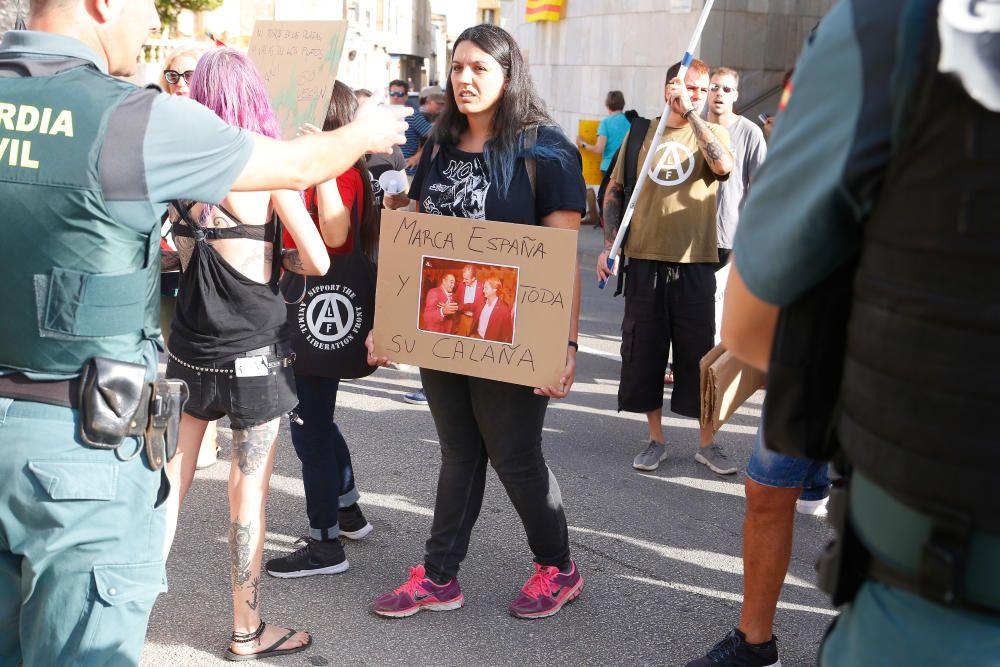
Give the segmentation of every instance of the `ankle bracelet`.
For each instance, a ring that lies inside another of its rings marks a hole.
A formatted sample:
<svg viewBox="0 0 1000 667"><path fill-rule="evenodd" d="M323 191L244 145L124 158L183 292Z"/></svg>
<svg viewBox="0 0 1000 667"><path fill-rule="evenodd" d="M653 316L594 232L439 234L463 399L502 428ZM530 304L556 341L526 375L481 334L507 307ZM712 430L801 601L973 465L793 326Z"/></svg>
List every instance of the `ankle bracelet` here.
<svg viewBox="0 0 1000 667"><path fill-rule="evenodd" d="M231 642L237 644L243 644L252 642L258 639L263 634L266 624L262 619L260 624L255 631L248 633L239 633L234 631L231 635Z"/></svg>

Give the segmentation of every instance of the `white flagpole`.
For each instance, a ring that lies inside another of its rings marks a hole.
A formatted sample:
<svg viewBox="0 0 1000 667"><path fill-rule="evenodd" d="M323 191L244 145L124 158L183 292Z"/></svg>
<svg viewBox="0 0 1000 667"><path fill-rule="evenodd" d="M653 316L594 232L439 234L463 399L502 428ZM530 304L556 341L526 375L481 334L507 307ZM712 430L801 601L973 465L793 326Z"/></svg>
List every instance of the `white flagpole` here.
<svg viewBox="0 0 1000 667"><path fill-rule="evenodd" d="M619 254L628 228L631 222L636 204L647 179L660 140L665 129L670 110L669 103L664 108L652 142L637 177L637 182L624 213L622 221L613 244L609 251L607 261L608 269L613 270L617 258ZM705 0L702 12L681 63L677 77L683 81L687 70L693 58L693 52L697 46L714 3L714 0ZM599 287L603 289L606 281L599 281Z"/></svg>

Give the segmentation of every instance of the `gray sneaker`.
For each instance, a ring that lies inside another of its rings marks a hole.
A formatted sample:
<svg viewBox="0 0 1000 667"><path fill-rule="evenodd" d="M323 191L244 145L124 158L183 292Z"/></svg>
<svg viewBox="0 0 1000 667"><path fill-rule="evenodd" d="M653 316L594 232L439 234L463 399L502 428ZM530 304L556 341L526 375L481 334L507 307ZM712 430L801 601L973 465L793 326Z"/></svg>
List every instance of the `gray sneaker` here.
<svg viewBox="0 0 1000 667"><path fill-rule="evenodd" d="M731 463L723 452L719 445L713 442L706 447L699 449L695 456L696 461L703 464L716 473L722 475L730 475L738 473L738 468Z"/></svg>
<svg viewBox="0 0 1000 667"><path fill-rule="evenodd" d="M659 462L666 458L666 449L664 444L651 440L645 449L634 458L633 467L639 470L654 470L658 468Z"/></svg>

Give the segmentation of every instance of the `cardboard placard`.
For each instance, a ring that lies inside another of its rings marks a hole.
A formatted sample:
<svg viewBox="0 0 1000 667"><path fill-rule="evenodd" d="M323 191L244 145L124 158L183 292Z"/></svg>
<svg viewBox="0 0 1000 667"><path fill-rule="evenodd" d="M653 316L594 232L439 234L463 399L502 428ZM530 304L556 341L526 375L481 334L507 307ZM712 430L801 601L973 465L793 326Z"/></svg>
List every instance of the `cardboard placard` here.
<svg viewBox="0 0 1000 667"><path fill-rule="evenodd" d="M348 25L346 21L282 21L258 20L255 25L247 53L261 73L272 105L279 121L282 137L286 139L294 137L299 127L306 122L321 127L325 118L345 42Z"/></svg>
<svg viewBox="0 0 1000 667"><path fill-rule="evenodd" d="M601 184L602 178L600 167L602 156L581 148L579 150L582 157L584 179L586 184L598 186ZM580 120L578 124L578 133L583 140L589 144L594 144L597 140L600 121L592 120Z"/></svg>
<svg viewBox="0 0 1000 667"><path fill-rule="evenodd" d="M739 360L720 344L707 353L700 361L700 377L701 403L700 424L705 425L711 424L714 433L721 428L743 403L763 385L766 379L765 373Z"/></svg>
<svg viewBox="0 0 1000 667"><path fill-rule="evenodd" d="M396 361L422 367L531 386L557 386L565 364L577 264L577 231L408 212L386 210L382 211L374 332L375 353ZM476 282L468 286L463 280L467 266Z"/></svg>

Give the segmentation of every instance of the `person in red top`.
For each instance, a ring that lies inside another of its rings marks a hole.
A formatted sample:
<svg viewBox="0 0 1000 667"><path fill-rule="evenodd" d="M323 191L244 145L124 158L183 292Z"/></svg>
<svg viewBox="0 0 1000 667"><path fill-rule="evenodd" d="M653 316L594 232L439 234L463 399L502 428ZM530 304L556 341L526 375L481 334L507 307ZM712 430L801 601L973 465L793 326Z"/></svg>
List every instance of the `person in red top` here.
<svg viewBox="0 0 1000 667"><path fill-rule="evenodd" d="M508 344L513 342L513 321L511 308L504 299L504 293L502 281L498 278L492 277L485 281L483 289L484 293L484 300L477 313L476 320L477 326L473 333L476 337Z"/></svg>
<svg viewBox="0 0 1000 667"><path fill-rule="evenodd" d="M340 537L359 541L373 530L357 503L361 496L356 486L351 456L346 440L333 419L341 374L330 368L318 369L295 364L295 381L299 403L295 410L302 423L293 420L290 431L294 448L301 462L309 528L309 533L302 548L286 556L269 560L264 567L270 575L281 578L343 573L349 566ZM305 192L305 203L316 224L325 231L324 240L330 255L345 257L359 242L368 260L374 260L378 241L378 215L366 162L363 156L353 167L337 177ZM322 131L332 130L349 123L357 112L358 102L351 88L336 80ZM354 214L360 222L360 238L356 238L351 224ZM300 131L304 134L319 133L319 129L306 124ZM284 236L285 247L294 246L290 238ZM345 260L331 259L331 273L334 263Z"/></svg>
<svg viewBox="0 0 1000 667"><path fill-rule="evenodd" d="M439 286L429 290L425 298L422 320L422 328L428 331L446 334L454 334L456 330L456 316L459 306L455 293L456 280L453 274L449 273L443 275Z"/></svg>

